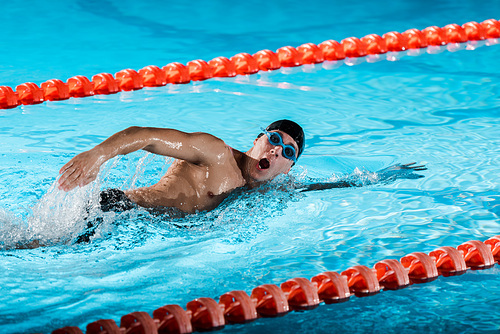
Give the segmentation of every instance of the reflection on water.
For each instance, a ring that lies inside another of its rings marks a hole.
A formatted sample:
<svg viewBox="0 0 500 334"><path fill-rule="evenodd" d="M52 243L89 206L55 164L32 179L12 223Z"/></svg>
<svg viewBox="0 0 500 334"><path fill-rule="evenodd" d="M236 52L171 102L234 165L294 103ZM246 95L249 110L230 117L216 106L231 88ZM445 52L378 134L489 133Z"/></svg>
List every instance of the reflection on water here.
<svg viewBox="0 0 500 334"><path fill-rule="evenodd" d="M0 316L0 332L47 332L69 324L82 327L99 318L119 319L122 315L142 309L149 312L167 303L183 304L202 295L216 298L227 291L242 289L248 292L262 283L280 283L292 277L310 277L326 270L341 271L355 264L371 265L385 258L398 258L414 251L429 252L440 246L456 246L470 239L483 240L499 233L499 168L500 144L498 133L499 88L497 59L499 45L475 50L406 57L397 62L382 61L328 70L314 68L314 73L298 71L257 74L255 79L240 78L208 81L174 88L168 87L26 107L1 113L0 228ZM109 135L131 125L172 127L187 131L206 131L222 138L229 146L247 150L263 125L280 118L292 118L305 125L306 150L291 173L263 187L234 193L215 210L181 218L135 210L119 214L100 212L96 204L100 189L140 187L157 182L171 162L148 154L131 155L108 163L96 184L66 194L57 190L54 184L58 169L76 153L89 148ZM362 322L361 331L387 327L393 332L402 327L412 332L447 328L497 330L499 317L490 311L498 308L498 266L489 271L444 279L389 294L389 299L358 299L338 307L329 306L316 313L293 314L286 317L305 333L313 331L311 324L328 323L330 327L319 327L326 332L333 326L331 319L338 320L340 328L354 329ZM372 173L394 163L423 162L429 168L422 178L372 184L378 176ZM292 189L313 182L333 182L352 177L366 186L303 192ZM88 243L74 243L75 238L86 229L86 216L104 219ZM282 321L266 319L247 326L249 333L270 324L278 332ZM36 240L47 246L34 249L9 249ZM419 325L414 325L412 314L418 314ZM407 304L409 298L420 302ZM380 313L380 304L388 314Z"/></svg>

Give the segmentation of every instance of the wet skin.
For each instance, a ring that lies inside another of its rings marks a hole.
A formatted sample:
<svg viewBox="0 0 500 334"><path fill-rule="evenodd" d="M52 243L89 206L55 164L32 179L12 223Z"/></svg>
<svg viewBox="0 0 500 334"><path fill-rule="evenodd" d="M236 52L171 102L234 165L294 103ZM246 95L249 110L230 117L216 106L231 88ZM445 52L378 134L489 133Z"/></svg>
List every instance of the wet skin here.
<svg viewBox="0 0 500 334"><path fill-rule="evenodd" d="M124 155L135 151L142 150L176 159L159 182L152 186L124 191L127 197L139 205L146 208L163 207L174 207L188 213L215 209L233 190L244 186L254 187L279 175L290 171L293 162L282 155L282 147L270 144L266 135L255 139L252 148L244 153L231 148L218 138L206 133L187 133L172 129L141 127L131 127L117 133L90 150L77 155L60 169L59 189L69 191L78 186L82 187L95 180L102 164L118 155ZM284 143L295 147L298 153L297 143L287 134L277 130L282 135Z"/></svg>

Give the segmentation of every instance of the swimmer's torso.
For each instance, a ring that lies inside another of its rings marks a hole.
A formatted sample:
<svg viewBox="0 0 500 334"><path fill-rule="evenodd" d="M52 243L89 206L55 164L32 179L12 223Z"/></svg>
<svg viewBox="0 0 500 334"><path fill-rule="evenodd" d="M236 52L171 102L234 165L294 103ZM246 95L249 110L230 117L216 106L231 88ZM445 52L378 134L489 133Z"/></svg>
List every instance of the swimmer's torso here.
<svg viewBox="0 0 500 334"><path fill-rule="evenodd" d="M175 160L170 167L167 172L158 183L152 186L126 191L126 196L139 205L147 208L164 207L174 207L188 213L193 213L198 211L211 210L218 206L229 194L233 190L245 185L245 181L234 157L231 148L225 146L218 156L217 162L209 165L198 165L182 160Z"/></svg>

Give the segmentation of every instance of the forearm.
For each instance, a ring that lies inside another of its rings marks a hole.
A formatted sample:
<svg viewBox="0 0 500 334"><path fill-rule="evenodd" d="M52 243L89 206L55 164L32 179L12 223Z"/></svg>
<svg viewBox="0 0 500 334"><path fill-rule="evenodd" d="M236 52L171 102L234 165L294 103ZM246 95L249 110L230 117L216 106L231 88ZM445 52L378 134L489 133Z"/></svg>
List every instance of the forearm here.
<svg viewBox="0 0 500 334"><path fill-rule="evenodd" d="M124 155L143 149L151 144L152 139L149 133L152 129L148 128L137 127L130 127L115 134L93 148L92 150L96 152L102 159L106 161L120 155Z"/></svg>
<svg viewBox="0 0 500 334"><path fill-rule="evenodd" d="M340 180L338 181L332 182L316 183L307 185L301 188L300 189L301 192L319 190L324 190L338 188L358 187L362 185L355 182L346 180Z"/></svg>

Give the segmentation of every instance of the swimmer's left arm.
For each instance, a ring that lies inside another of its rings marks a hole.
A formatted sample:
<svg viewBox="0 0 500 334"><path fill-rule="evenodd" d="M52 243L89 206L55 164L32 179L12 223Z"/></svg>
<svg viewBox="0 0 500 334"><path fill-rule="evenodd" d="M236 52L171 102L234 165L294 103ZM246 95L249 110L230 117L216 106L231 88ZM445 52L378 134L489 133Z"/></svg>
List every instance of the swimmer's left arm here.
<svg viewBox="0 0 500 334"><path fill-rule="evenodd" d="M380 183L385 183L399 179L413 179L422 178L425 176L413 172L418 171L423 171L428 169L423 165L418 165L414 162L407 164L396 164L383 169L376 172L372 173L372 177L362 180L358 177L348 176L346 179L329 182L315 183L306 185L298 188L301 192L317 190L324 190L337 188L360 187Z"/></svg>

